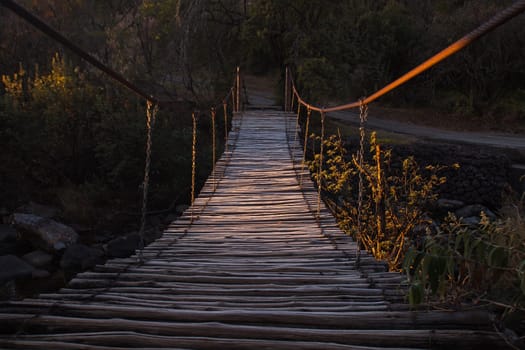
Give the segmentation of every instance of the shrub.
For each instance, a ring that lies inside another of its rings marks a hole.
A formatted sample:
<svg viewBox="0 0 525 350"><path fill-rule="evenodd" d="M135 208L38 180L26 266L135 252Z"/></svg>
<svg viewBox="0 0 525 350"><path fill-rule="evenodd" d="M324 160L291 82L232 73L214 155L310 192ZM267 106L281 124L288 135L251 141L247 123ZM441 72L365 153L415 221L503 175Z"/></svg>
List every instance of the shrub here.
<svg viewBox="0 0 525 350"><path fill-rule="evenodd" d="M406 255L403 267L410 282L409 297L411 304L434 301L455 305L468 301L478 303L486 303L502 307L505 311L524 310L525 304L525 218L524 201L522 196L521 200L507 203L502 210L500 219L491 222L482 212L482 221L475 227L462 224L452 213L441 226L437 234L426 236L422 247L412 247Z"/></svg>
<svg viewBox="0 0 525 350"><path fill-rule="evenodd" d="M428 226L431 222L426 213L427 206L438 197L434 190L447 179L437 176L442 167L427 166L424 175L412 156L405 159L397 170L391 163L391 151L382 149L373 133L371 137L370 150L372 157L360 165L354 155L351 161L346 159L346 152L340 136L332 136L324 140L326 154L320 179L318 174L319 154L309 163L315 180L321 182L323 191L327 194L327 203L336 215L343 230L359 240L360 244L369 251L378 259L387 261L391 270L399 270L405 254L417 228ZM357 178L360 172L364 181L360 214L359 209Z"/></svg>

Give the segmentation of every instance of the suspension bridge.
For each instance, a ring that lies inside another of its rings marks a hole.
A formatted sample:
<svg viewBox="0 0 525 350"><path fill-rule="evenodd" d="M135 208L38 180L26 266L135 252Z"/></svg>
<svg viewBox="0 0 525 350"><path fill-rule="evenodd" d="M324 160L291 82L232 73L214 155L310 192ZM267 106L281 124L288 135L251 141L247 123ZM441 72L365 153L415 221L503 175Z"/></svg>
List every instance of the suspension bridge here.
<svg viewBox="0 0 525 350"><path fill-rule="evenodd" d="M467 349L480 348L501 349L511 347L495 326L491 314L485 310L453 311L411 310L405 299L404 276L387 271L385 264L377 261L340 230L334 218L321 200L319 188L314 185L304 164L304 148L298 137L297 116L302 106L310 113L319 112L323 121L326 113L364 106L467 45L485 33L525 10L525 1L519 1L511 7L409 73L372 95L358 102L331 108L316 107L302 100L288 72L285 82L284 111L262 108L242 111L240 75L236 77L234 86L222 103L226 115L230 97L234 113L226 150L216 164L213 172L198 196L180 218L171 223L160 238L128 258L112 259L88 272L80 273L59 291L25 299L0 302L0 348L5 349L265 349ZM151 129L157 100L132 84L9 0L1 0L0 4L4 5L148 101L148 151L151 145ZM147 199L149 152L146 163L144 195Z"/></svg>
<svg viewBox="0 0 525 350"><path fill-rule="evenodd" d="M306 170L301 170L302 148L295 136L295 115L281 111L251 110L235 114L228 150L217 163L216 172L208 181L193 205L176 221L169 226L159 240L144 248L141 260L137 256L111 260L89 272L79 274L57 293L42 294L37 299L3 302L0 308L0 349L19 349L294 349L471 348L478 347L503 348L504 342L493 328L489 314L482 311L460 312L410 311L406 303L401 274L387 272L385 265L364 252L359 252L355 242L339 230L334 219L321 202L319 210L318 194Z"/></svg>

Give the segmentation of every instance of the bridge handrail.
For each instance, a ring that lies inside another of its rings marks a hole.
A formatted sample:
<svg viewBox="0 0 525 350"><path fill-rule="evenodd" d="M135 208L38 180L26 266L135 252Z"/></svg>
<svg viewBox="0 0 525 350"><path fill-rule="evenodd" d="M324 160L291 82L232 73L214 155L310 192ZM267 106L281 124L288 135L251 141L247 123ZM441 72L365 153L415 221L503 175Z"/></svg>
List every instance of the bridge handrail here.
<svg viewBox="0 0 525 350"><path fill-rule="evenodd" d="M518 0L512 5L498 13L475 29L444 49L400 77L372 94L358 101L350 103L326 108L314 105L304 100L299 93L296 86L291 72L288 67L286 68L285 89L285 111L291 111L293 108L293 99L297 98L298 103L310 110L325 113L348 110L371 103L391 91L459 51L489 32L525 11L525 0Z"/></svg>

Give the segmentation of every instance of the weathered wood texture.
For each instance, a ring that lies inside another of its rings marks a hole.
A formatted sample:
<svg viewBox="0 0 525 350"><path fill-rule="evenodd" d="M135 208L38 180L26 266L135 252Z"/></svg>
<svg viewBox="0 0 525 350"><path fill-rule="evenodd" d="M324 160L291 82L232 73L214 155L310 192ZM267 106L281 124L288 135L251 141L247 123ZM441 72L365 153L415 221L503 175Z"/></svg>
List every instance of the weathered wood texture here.
<svg viewBox="0 0 525 350"><path fill-rule="evenodd" d="M143 250L144 262L139 264L136 257L112 260L90 272L80 274L59 292L41 295L38 299L4 302L0 306L0 348L5 349L309 349L429 349L503 348L505 344L493 330L489 315L481 311L465 313L430 312L411 312L404 302L403 278L398 274L386 272L385 265L376 261L364 251L357 262L357 244L339 230L334 219L321 202L320 216L316 217L317 193L307 171L301 168L302 151L295 133L295 116L275 111L250 111L235 116L228 151L217 164L215 175L209 179L195 203L180 219L172 223L161 238Z"/></svg>

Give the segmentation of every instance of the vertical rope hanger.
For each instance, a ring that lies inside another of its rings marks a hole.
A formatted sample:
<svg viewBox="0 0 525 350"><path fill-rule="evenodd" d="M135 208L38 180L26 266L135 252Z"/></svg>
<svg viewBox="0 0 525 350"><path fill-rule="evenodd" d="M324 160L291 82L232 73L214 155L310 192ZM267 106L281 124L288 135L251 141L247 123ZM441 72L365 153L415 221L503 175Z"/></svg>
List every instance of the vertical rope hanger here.
<svg viewBox="0 0 525 350"><path fill-rule="evenodd" d="M299 121L301 109L301 104L298 104L298 106L295 124L294 136L294 140L292 146L292 160L294 168L295 170L295 150L297 142L298 133L299 127Z"/></svg>
<svg viewBox="0 0 525 350"><path fill-rule="evenodd" d="M191 206L192 204L191 218L190 220L192 224L194 220L193 211L193 205L195 201L195 189L196 167L196 153L197 133L197 129L196 116L195 112L192 112L192 163L191 186Z"/></svg>
<svg viewBox="0 0 525 350"><path fill-rule="evenodd" d="M212 169L213 189L214 193L215 191L217 186L215 173L216 155L216 127L215 123L216 117L216 112L215 107L211 108L212 130Z"/></svg>
<svg viewBox="0 0 525 350"><path fill-rule="evenodd" d="M224 132L225 148L225 152L228 152L228 122L227 107L227 103L225 100L223 103L224 122Z"/></svg>
<svg viewBox="0 0 525 350"><path fill-rule="evenodd" d="M158 105L147 99L146 118L147 137L146 144L146 154L144 174L144 178L142 186L143 188L143 198L141 212L141 220L139 232L140 241L139 242L139 251L138 258L139 262L143 263L143 251L145 244L144 240L144 236L146 217L147 204L149 185L149 179L151 159L152 143L152 133L156 119L156 115L158 111Z"/></svg>
<svg viewBox="0 0 525 350"><path fill-rule="evenodd" d="M299 185L302 186L303 176L306 159L307 145L309 129L309 125L311 114L311 110L309 107L307 110L307 116L304 135L303 158L302 156L301 171Z"/></svg>
<svg viewBox="0 0 525 350"><path fill-rule="evenodd" d="M291 111L293 111L293 109L295 102L295 95L292 91L291 96L290 112Z"/></svg>
<svg viewBox="0 0 525 350"><path fill-rule="evenodd" d="M323 174L322 170L323 166L324 141L325 133L325 119L326 115L324 111L322 111L321 114L321 129L320 150L319 157L318 180L318 187L317 210L317 218L319 221L320 217L321 201L322 179Z"/></svg>
<svg viewBox="0 0 525 350"><path fill-rule="evenodd" d="M358 202L357 225L358 229L356 234L357 242L357 255L356 264L359 265L360 263L360 250L362 235L361 237L362 224L361 220L363 201L363 195L364 189L363 176L362 172L364 160L364 149L366 128L366 124L368 116L368 105L364 103L363 98L360 102L360 126L359 130L360 134L360 144L357 156L357 160L359 165L358 178Z"/></svg>

